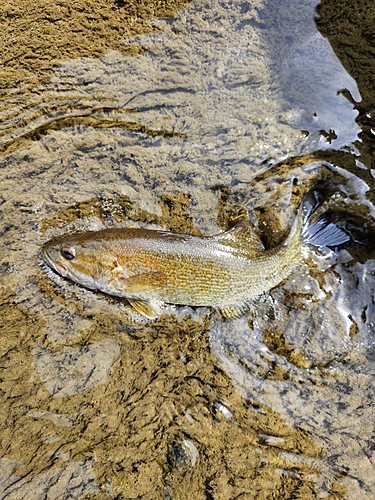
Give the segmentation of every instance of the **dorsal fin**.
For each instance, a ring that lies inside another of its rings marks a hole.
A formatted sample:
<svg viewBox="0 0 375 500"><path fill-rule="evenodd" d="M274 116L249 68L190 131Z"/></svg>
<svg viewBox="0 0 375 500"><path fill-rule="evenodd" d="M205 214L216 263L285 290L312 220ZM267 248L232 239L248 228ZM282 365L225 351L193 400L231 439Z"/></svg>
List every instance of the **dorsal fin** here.
<svg viewBox="0 0 375 500"><path fill-rule="evenodd" d="M264 251L264 246L258 235L256 233L249 219L243 219L231 229L214 236L214 237L219 243L236 248L246 249L248 252L252 252L255 254Z"/></svg>

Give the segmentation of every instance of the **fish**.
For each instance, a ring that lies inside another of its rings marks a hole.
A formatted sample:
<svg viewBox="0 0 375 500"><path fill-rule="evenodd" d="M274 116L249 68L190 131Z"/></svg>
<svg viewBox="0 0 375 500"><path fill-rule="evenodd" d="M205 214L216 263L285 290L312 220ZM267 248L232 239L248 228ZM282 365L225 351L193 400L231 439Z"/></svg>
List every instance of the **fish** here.
<svg viewBox="0 0 375 500"><path fill-rule="evenodd" d="M244 218L229 230L211 236L201 236L140 228L114 228L57 237L43 245L42 254L43 261L60 275L86 288L126 299L137 312L150 319L157 318L164 304L211 307L225 318L234 318L242 316L251 309L255 298L281 284L303 260L306 246L338 246L348 241L349 237L343 230L321 218L311 225L310 218L317 205L317 194L304 197L287 236L281 243L267 250L248 218Z"/></svg>

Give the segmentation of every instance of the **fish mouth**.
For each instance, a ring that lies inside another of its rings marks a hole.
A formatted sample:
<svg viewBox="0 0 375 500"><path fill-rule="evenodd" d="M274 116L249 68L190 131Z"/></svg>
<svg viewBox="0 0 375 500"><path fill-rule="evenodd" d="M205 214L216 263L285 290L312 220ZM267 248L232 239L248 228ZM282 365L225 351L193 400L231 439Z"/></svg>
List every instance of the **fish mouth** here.
<svg viewBox="0 0 375 500"><path fill-rule="evenodd" d="M68 270L62 263L54 261L49 252L49 251L48 247L42 249L42 257L45 263L50 267L56 272L65 278L68 274Z"/></svg>

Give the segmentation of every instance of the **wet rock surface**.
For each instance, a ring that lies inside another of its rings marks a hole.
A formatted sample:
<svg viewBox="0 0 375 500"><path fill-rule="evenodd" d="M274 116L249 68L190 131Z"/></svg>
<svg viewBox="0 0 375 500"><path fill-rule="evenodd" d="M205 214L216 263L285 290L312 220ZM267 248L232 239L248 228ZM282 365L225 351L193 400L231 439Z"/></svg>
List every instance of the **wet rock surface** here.
<svg viewBox="0 0 375 500"><path fill-rule="evenodd" d="M2 498L172 499L297 498L373 498L374 492L374 288L374 169L371 158L373 115L370 87L361 72L355 72L356 53L341 66L340 38L332 46L340 61L316 29L313 19L315 2L283 3L276 11L269 5L238 2L193 2L170 18L155 20L140 34L148 16L166 16L182 5L144 5L144 13L135 15L142 28L133 29L132 15L121 2L97 2L92 11L95 20L82 28L87 37L100 33L101 43L91 53L86 43L77 51L73 36L65 54L42 51L54 67L40 74L40 56L28 69L24 58L18 62L22 71L15 78L15 60L6 67L8 93L3 94L0 176L1 381L0 430L0 490ZM64 280L41 265L40 248L47 239L60 234L119 226L154 227L195 234L212 234L232 226L241 214L248 213L267 246L275 246L286 234L303 194L315 185L323 191L325 199L319 213L340 213L357 241L346 248L309 250L304 263L281 285L261 299L248 317L224 321L205 308L169 308L157 321L148 322L133 314L125 301L95 293ZM74 31L75 22L84 26L77 2L68 17L56 19ZM40 12L28 13L30 22L25 32L31 35L32 19L41 30L54 4L50 4L41 23ZM344 84L353 96L359 88L363 100L358 107L337 91ZM322 2L318 24L324 32L327 3ZM15 3L4 3L8 19L16 19ZM122 44L124 36L138 34Z"/></svg>

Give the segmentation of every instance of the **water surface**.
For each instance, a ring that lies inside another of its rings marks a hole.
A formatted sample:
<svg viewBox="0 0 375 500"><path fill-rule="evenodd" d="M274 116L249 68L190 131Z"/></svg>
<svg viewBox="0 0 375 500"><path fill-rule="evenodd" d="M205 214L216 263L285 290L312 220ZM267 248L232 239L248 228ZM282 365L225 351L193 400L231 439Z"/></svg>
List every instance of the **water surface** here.
<svg viewBox="0 0 375 500"><path fill-rule="evenodd" d="M347 38L328 37L331 8L348 14L335 17L336 34L361 9L360 1L345 12L345 5L323 3L317 13L315 1L273 3L233 1L208 2L196 0L171 17L151 20L152 28L98 54L88 52L54 64L44 74L8 82L9 91L3 93L0 143L1 213L2 403L0 490L3 498L142 498L146 499L323 498L374 498L374 339L375 308L374 241L373 87L358 59L366 53L366 18L361 20L362 31L346 30ZM266 243L276 245L287 231L303 194L317 184L327 196L321 211L343 211L357 242L348 248L309 252L304 263L287 281L261 300L255 313L235 321L222 321L207 309L176 308L151 323L134 316L124 301L96 294L63 280L40 266L40 246L51 237L68 232L118 226L157 227L197 234L212 234L231 226L241 212L248 211ZM342 45L356 36L362 41L359 51L345 51ZM116 2L121 15L125 6Z"/></svg>

